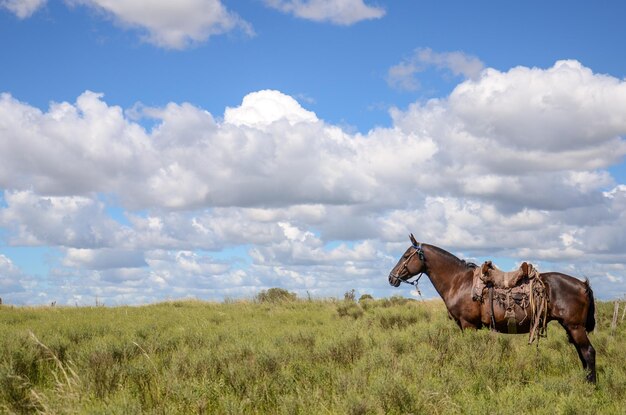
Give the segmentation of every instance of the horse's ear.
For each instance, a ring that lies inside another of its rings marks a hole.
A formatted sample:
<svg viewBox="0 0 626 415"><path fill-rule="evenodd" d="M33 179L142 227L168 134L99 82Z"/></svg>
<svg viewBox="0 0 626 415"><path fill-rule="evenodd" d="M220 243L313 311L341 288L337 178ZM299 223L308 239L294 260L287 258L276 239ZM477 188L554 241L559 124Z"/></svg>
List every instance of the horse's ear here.
<svg viewBox="0 0 626 415"><path fill-rule="evenodd" d="M410 236L410 240L413 245L417 246L418 244L418 243L415 238L413 234L411 232Z"/></svg>

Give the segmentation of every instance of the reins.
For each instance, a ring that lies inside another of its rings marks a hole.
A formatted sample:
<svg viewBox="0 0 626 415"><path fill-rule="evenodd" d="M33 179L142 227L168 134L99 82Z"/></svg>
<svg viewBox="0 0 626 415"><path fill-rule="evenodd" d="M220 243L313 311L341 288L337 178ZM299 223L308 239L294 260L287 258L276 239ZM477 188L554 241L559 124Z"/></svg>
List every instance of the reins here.
<svg viewBox="0 0 626 415"><path fill-rule="evenodd" d="M417 278L416 280L410 281L404 280L397 278L403 283L405 283L414 286L416 291L421 298L421 290L420 292L418 285L419 280L423 274L424 273L420 273Z"/></svg>

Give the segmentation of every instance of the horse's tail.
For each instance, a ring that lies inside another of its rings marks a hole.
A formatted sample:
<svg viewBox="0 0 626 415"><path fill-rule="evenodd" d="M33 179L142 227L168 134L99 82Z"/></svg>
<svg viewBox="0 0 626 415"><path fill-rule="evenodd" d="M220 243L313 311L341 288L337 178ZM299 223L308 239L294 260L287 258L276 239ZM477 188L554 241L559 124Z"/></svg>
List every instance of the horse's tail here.
<svg viewBox="0 0 626 415"><path fill-rule="evenodd" d="M589 307L587 313L586 321L585 326L587 332L591 332L594 330L596 322L595 319L595 302L593 293L588 278L585 281L585 290L588 297L589 303Z"/></svg>

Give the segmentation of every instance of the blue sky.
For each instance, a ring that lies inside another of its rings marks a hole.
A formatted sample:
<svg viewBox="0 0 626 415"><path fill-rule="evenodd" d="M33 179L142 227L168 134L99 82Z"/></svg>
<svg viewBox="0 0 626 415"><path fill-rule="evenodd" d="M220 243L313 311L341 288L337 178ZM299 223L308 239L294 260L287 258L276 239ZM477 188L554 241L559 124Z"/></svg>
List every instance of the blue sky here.
<svg viewBox="0 0 626 415"><path fill-rule="evenodd" d="M626 141L626 32L622 19L626 7L620 2L429 2L342 0L158 1L136 0L0 0L0 275L0 298L15 304L95 304L134 304L186 297L206 299L247 298L276 285L303 295L340 296L351 289L379 296L410 293L389 287L385 276L408 244L408 233L476 262L490 258L505 269L527 259L543 270L557 270L590 280L598 298L611 299L626 294ZM437 296L427 282L423 294Z"/></svg>

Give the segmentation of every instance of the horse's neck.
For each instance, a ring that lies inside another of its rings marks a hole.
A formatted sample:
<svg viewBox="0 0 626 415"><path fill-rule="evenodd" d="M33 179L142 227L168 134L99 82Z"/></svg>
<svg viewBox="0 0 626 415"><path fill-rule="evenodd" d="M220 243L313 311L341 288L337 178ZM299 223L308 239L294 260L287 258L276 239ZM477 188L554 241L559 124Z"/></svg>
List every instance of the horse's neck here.
<svg viewBox="0 0 626 415"><path fill-rule="evenodd" d="M425 252L426 260L428 267L427 274L435 288L446 303L449 297L459 288L462 283L461 279L467 272L467 266L459 259L453 255L439 248L429 247L428 252Z"/></svg>

